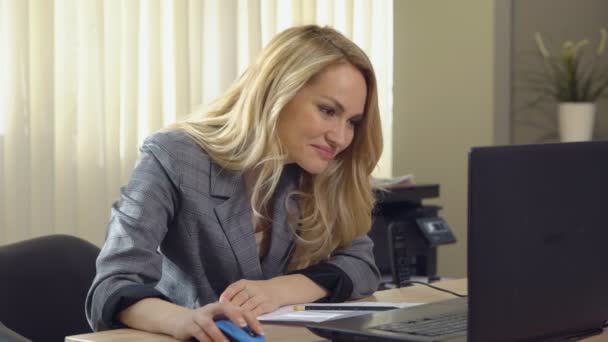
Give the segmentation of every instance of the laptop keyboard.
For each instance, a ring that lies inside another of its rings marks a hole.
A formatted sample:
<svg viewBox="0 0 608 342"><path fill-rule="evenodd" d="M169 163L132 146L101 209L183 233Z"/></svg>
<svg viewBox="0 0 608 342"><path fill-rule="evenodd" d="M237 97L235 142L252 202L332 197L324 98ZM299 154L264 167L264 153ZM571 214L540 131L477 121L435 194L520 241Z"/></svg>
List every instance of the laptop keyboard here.
<svg viewBox="0 0 608 342"><path fill-rule="evenodd" d="M436 316L405 321L386 324L370 327L372 329L401 333L405 333L413 335L428 336L436 336L452 334L467 331L467 312L461 312L448 315Z"/></svg>

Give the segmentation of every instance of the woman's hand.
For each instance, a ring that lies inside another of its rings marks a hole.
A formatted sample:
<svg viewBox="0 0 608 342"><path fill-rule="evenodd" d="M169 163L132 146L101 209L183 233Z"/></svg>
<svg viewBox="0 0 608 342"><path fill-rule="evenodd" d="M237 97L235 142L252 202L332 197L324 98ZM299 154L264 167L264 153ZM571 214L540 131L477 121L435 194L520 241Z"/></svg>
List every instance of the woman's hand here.
<svg viewBox="0 0 608 342"><path fill-rule="evenodd" d="M263 335L263 331L260 323L256 320L254 315L230 303L211 303L194 310L190 309L183 310L180 314L175 315L172 319L174 320L173 327L171 335L177 339L184 340L195 338L199 341L228 342L228 339L224 336L215 323L214 318L226 317L237 325L242 327L248 325L258 334Z"/></svg>
<svg viewBox="0 0 608 342"><path fill-rule="evenodd" d="M230 303L243 309L256 317L262 314L271 312L277 309L282 304L281 295L281 289L276 287L273 283L273 280L250 280L242 279L228 286L220 296L219 303Z"/></svg>
<svg viewBox="0 0 608 342"><path fill-rule="evenodd" d="M313 302L321 298L328 296L329 292L315 283L306 276L299 274L293 274L276 277L268 280L250 280L242 279L228 286L220 296L219 303L229 302L251 313L256 317L262 314L274 311L279 307L284 305L306 303Z"/></svg>

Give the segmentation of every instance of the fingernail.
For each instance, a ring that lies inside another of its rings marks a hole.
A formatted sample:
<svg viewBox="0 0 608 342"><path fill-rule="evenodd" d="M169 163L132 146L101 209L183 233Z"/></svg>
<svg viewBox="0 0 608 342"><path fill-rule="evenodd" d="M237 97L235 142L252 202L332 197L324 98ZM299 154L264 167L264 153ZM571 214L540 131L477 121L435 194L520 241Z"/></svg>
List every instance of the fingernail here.
<svg viewBox="0 0 608 342"><path fill-rule="evenodd" d="M243 327L247 326L247 325L246 321L242 318L239 318L238 321L241 327Z"/></svg>

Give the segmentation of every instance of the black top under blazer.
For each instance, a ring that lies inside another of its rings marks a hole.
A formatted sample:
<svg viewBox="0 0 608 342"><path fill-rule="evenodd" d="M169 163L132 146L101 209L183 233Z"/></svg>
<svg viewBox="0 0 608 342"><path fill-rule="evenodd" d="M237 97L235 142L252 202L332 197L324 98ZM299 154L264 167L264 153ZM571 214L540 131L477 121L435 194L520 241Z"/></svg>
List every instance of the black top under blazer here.
<svg viewBox="0 0 608 342"><path fill-rule="evenodd" d="M272 213L272 225L268 252L261 260L257 252L252 223L252 210L245 188L241 173L223 169L216 163L183 131L173 130L156 133L145 140L141 149L141 155L127 185L121 189L121 196L113 206L105 243L96 262L97 273L86 299L86 314L91 327L97 331L119 326L114 317L117 308L123 308L142 298L156 296L185 307L194 308L216 301L227 286L241 279L258 280L284 275L294 247L294 236L288 225L286 205L297 207L294 198L287 199L288 193L296 189L296 182L301 169L294 165L285 168L276 191L276 204ZM379 272L374 262L371 239L367 236L360 236L348 247L336 250L324 264L331 266L347 276L352 284L350 294L345 299L354 299L372 294L378 288Z"/></svg>

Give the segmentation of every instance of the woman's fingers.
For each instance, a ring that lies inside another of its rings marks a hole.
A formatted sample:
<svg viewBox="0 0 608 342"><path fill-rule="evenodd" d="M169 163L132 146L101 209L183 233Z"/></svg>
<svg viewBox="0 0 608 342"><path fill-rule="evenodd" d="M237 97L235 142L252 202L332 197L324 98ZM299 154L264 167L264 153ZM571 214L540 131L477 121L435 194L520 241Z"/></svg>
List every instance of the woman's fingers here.
<svg viewBox="0 0 608 342"><path fill-rule="evenodd" d="M193 337L197 339L195 340L207 342L208 341L213 341L212 339L198 323L195 318L192 323L192 324L188 330L188 334Z"/></svg>
<svg viewBox="0 0 608 342"><path fill-rule="evenodd" d="M230 303L214 303L206 305L202 308L200 321L205 325L203 328L208 335L215 341L216 341L218 335L209 332L216 330L221 334L221 331L217 327L213 319L222 316L226 317L238 326L242 327L247 325L260 335L264 334L261 324L257 320L253 314L244 311L245 310ZM209 326L205 317L210 317L213 326Z"/></svg>
<svg viewBox="0 0 608 342"><path fill-rule="evenodd" d="M246 283L243 281L238 281L228 286L220 296L219 298L219 302L222 303L229 301L232 302L234 297L242 292L246 289ZM241 296L245 296L244 294Z"/></svg>
<svg viewBox="0 0 608 342"><path fill-rule="evenodd" d="M194 319L195 323L200 329L200 333L193 336L198 339L205 338L209 341L219 342L220 341L224 342L228 340L219 329L215 323L213 316L205 312L198 312Z"/></svg>
<svg viewBox="0 0 608 342"><path fill-rule="evenodd" d="M246 300L244 303L240 305L243 309L250 312L252 311L260 305L262 301L260 297L259 296L255 296Z"/></svg>
<svg viewBox="0 0 608 342"><path fill-rule="evenodd" d="M259 306L257 307L253 310L251 312L252 315L256 317L261 315L265 313L262 309L262 308L263 307Z"/></svg>
<svg viewBox="0 0 608 342"><path fill-rule="evenodd" d="M225 310L224 315L228 318L234 323L242 327L247 325L255 331L258 335L264 335L263 331L262 326L258 320L256 319L254 315L249 312L246 312L243 310L235 307Z"/></svg>
<svg viewBox="0 0 608 342"><path fill-rule="evenodd" d="M245 302L251 298L250 293L245 291L241 291L232 296L231 299L225 299L228 297L221 297L220 302L220 303L224 304L226 303L230 303L234 305L239 307L243 305Z"/></svg>

